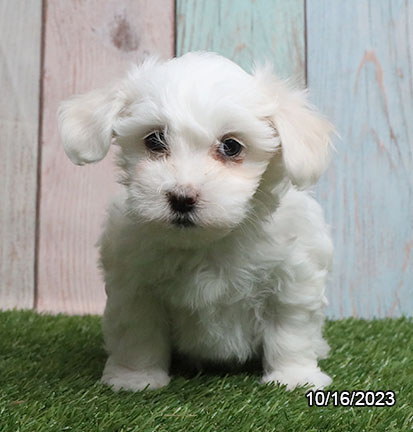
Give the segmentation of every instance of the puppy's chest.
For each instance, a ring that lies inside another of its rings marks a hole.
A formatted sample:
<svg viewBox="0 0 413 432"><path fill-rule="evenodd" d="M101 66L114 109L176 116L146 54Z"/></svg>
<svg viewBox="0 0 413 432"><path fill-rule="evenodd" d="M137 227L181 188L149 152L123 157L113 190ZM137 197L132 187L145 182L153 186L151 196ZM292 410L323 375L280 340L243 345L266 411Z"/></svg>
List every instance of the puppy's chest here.
<svg viewBox="0 0 413 432"><path fill-rule="evenodd" d="M187 307L193 310L216 304L222 305L227 304L233 304L246 298L254 298L257 294L257 282L260 272L256 266L250 265L234 256L230 258L217 256L197 255L182 257L177 257L175 264L157 285L156 289L160 298L168 305L175 307Z"/></svg>
<svg viewBox="0 0 413 432"><path fill-rule="evenodd" d="M259 295L256 284L257 276L256 272L234 257L232 260L218 259L203 256L197 257L193 256L193 261L187 259L175 268L175 272L158 285L158 296L162 298L169 316L173 346L182 352L200 359L215 360L233 360L244 361L257 352L260 344L260 319L264 306L264 299Z"/></svg>
<svg viewBox="0 0 413 432"><path fill-rule="evenodd" d="M242 362L258 353L260 348L262 332L260 331L261 322L257 317L257 311L249 304L245 302L238 302L233 304L211 305L195 310L184 308L169 307L169 314L170 326L172 343L175 349L192 357L201 360L224 361L230 361L234 360Z"/></svg>

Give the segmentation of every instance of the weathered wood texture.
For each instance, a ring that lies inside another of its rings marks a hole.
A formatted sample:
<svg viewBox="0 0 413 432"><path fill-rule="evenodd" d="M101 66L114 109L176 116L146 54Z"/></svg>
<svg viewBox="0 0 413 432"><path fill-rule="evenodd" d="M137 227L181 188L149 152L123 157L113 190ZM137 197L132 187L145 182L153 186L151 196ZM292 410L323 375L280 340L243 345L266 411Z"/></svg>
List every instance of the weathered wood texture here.
<svg viewBox="0 0 413 432"><path fill-rule="evenodd" d="M177 0L177 55L190 51L199 50L215 51L235 61L247 70L251 70L254 61L262 62L268 59L274 65L277 72L281 77L293 77L299 82L304 82L305 67L304 10L304 0L259 0L255 1L247 0Z"/></svg>
<svg viewBox="0 0 413 432"><path fill-rule="evenodd" d="M57 133L56 114L58 103L71 95L93 89L123 74L131 62L140 60L149 53L156 53L166 57L173 55L174 8L173 0L132 0L118 1L80 0L74 1L55 0L47 1L45 25L44 100L43 107L40 212L38 291L37 306L40 311L62 311L72 313L102 313L105 299L104 287L96 266L97 255L94 247L109 198L116 190L112 157L94 166L76 167L70 162L64 153Z"/></svg>
<svg viewBox="0 0 413 432"><path fill-rule="evenodd" d="M39 98L41 35L41 0L35 0L28 2L24 0L2 0L0 4L0 93L1 97L0 110L0 308L32 308L34 300L34 277L37 174Z"/></svg>
<svg viewBox="0 0 413 432"><path fill-rule="evenodd" d="M374 317L395 316L413 313L413 219L413 2L398 0L363 1L355 0L337 1L307 0L307 59L308 81L313 100L334 122L342 139L337 142L337 153L331 168L320 184L318 192L326 208L328 221L332 224L336 249L334 276L329 291L330 306L329 313L335 317L349 316Z"/></svg>

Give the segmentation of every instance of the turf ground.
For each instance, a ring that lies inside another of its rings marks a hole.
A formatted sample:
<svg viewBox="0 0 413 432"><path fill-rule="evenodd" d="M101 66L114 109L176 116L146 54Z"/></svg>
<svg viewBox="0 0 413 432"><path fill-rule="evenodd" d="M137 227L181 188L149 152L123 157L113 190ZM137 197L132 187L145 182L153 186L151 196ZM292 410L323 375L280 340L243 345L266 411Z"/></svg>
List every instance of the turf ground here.
<svg viewBox="0 0 413 432"><path fill-rule="evenodd" d="M114 393L98 382L105 361L99 317L93 316L76 317L39 315L28 311L0 312L0 432L72 431L79 432L100 431L126 432L167 431L223 432L228 431L352 431L413 431L413 319L401 319L373 321L353 320L331 321L326 324L325 334L332 348L330 357L320 363L334 380L328 390L391 390L395 392L396 404L391 407L308 407L305 388L287 393L283 387L259 384L260 370L259 365L251 365L245 370L229 374L216 371L195 375L190 373L178 363L174 367L174 379L166 389L153 392L130 393L126 392Z"/></svg>

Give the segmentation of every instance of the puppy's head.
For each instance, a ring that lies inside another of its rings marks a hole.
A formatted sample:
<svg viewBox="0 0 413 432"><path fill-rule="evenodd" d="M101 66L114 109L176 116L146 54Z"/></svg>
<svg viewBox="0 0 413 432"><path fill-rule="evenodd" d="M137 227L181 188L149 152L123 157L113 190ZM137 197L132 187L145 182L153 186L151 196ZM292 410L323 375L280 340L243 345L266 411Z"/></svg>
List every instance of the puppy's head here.
<svg viewBox="0 0 413 432"><path fill-rule="evenodd" d="M199 231L222 234L257 215L256 203L259 195L267 201L266 208L271 207L271 195L280 183L291 182L301 188L315 183L327 164L331 126L309 105L303 92L291 90L287 85L274 77L267 67L250 75L232 62L215 54L203 53L191 53L162 63L152 58L130 71L127 77L110 88L75 97L63 103L59 110L60 131L66 153L74 163L81 164L99 161L105 156L111 143L120 145L119 164L123 171L122 182L128 190L128 212L142 222L183 235Z"/></svg>

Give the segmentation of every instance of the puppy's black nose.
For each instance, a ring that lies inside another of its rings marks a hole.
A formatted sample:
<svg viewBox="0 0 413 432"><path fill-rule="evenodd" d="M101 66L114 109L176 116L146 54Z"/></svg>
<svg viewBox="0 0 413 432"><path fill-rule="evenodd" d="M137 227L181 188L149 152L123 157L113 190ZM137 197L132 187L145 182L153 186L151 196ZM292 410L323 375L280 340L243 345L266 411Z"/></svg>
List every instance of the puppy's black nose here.
<svg viewBox="0 0 413 432"><path fill-rule="evenodd" d="M196 196L192 195L185 195L170 193L168 195L169 204L172 210L178 213L187 213L193 210L196 204Z"/></svg>

